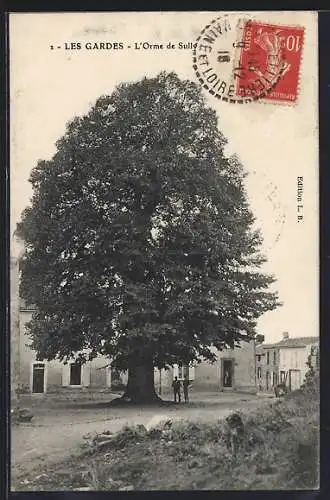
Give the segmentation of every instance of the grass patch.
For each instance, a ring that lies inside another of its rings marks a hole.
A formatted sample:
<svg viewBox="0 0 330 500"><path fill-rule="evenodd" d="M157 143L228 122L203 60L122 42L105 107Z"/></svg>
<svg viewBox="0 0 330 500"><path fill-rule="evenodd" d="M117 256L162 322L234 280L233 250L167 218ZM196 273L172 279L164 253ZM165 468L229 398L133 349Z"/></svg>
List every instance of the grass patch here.
<svg viewBox="0 0 330 500"><path fill-rule="evenodd" d="M272 403L268 403L261 409L247 411L240 414L244 424L244 436L237 452L233 454L228 444L228 427L224 421L209 423L178 422L168 426L164 425L148 430L143 426L125 427L114 435L97 436L86 444L80 457L59 465L37 478L25 478L25 485L19 484L14 485L14 490L67 490L80 489L101 490L211 490L317 489L318 484L319 416L319 397L318 384L304 388Z"/></svg>

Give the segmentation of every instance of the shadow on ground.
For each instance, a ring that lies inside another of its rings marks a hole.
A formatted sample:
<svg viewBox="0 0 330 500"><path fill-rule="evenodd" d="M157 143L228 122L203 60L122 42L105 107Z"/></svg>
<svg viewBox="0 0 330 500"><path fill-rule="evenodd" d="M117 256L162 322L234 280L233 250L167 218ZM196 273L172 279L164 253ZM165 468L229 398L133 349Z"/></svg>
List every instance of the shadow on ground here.
<svg viewBox="0 0 330 500"><path fill-rule="evenodd" d="M139 407L148 408L164 408L162 407L171 408L209 408L220 408L223 404L226 408L237 406L238 399L234 399L233 401L228 401L228 398L224 398L222 402L221 395L217 400L207 401L192 401L187 403L183 402L178 403L167 399L156 401L148 404L144 403L139 404L124 400L120 397L118 397L108 401L93 401L83 402L65 403L65 408L70 409L87 409L85 410L96 408L141 408ZM239 402L246 402L252 398L243 396L239 398Z"/></svg>

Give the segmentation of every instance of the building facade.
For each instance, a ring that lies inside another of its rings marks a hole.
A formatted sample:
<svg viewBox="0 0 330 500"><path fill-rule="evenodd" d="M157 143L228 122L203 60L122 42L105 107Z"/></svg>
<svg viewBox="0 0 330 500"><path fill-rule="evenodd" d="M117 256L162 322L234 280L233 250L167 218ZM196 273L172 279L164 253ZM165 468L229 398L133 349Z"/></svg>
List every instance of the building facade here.
<svg viewBox="0 0 330 500"><path fill-rule="evenodd" d="M259 390L270 391L279 383L283 383L291 390L298 389L303 384L307 372L309 368L308 365L309 356L311 356L311 362L318 370L319 342L319 337L304 337L290 338L288 333L284 332L282 341L272 344L262 344L256 347L256 371L257 385Z"/></svg>
<svg viewBox="0 0 330 500"><path fill-rule="evenodd" d="M36 361L36 354L29 346L30 340L26 333L26 325L32 317L33 309L28 307L21 300L20 317L20 358L19 379L22 392L38 394L57 392L64 388L82 390L124 390L127 380L127 373L112 369L108 358L100 356L92 361L82 365L73 361L66 364L56 360L50 361ZM161 370L155 369L155 388L159 393L171 389L171 385L175 375L182 381L186 373L193 384L194 388L199 390L220 391L229 391L256 392L255 365L255 347L254 342L242 344L241 348L228 349L220 352L214 349L217 359L215 363L202 362L194 366L175 366L167 370Z"/></svg>
<svg viewBox="0 0 330 500"><path fill-rule="evenodd" d="M256 372L257 386L259 391L269 391L278 384L279 362L279 354L278 350L274 345L268 344L256 346Z"/></svg>

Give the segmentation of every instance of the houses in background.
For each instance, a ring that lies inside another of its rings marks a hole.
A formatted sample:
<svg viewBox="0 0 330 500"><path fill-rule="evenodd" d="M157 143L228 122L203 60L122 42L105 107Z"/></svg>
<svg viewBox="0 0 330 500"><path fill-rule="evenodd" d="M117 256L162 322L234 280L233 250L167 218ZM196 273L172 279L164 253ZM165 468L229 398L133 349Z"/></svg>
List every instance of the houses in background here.
<svg viewBox="0 0 330 500"><path fill-rule="evenodd" d="M193 383L193 387L198 390L216 391L220 392L229 391L237 391L254 393L258 391L272 391L277 384L284 383L291 391L300 387L304 381L308 368L307 363L309 359L315 370L319 370L319 337L308 337L290 338L288 333L284 333L282 341L272 344L260 344L256 346L254 342L242 343L240 347L220 351L214 350L217 359L215 363L202 362L193 366L181 366L177 365L167 370L161 370L155 369L155 383L156 391L160 393L170 390L173 379L177 377L181 381L186 374ZM73 361L66 364L57 360L49 361L36 361L36 354L29 346L30 340L26 333L26 324L32 317L33 309L20 300L19 327L19 383L24 392L35 394L43 394L68 390L114 391L124 389L127 381L127 373L113 369L108 358L100 356L92 361L82 365Z"/></svg>
<svg viewBox="0 0 330 500"><path fill-rule="evenodd" d="M115 370L111 367L109 358L101 356L85 364L80 364L73 361L66 364L57 360L49 361L41 361L36 359L36 353L30 346L31 340L26 333L26 325L31 320L34 309L19 298L19 257L11 260L11 308L12 330L11 334L12 402L16 396L17 387L22 392L42 395L53 392L57 393L68 390L71 395L73 390L80 392L88 390L95 391L107 391L124 389L127 381L127 373ZM193 382L193 387L199 390L216 391L220 392L233 391L256 393L256 370L255 341L241 343L240 347L218 351L214 349L216 360L213 364L204 361L194 366L175 366L167 370L161 370L155 369L155 387L159 393L171 389L172 381L176 375L182 381L186 373Z"/></svg>
<svg viewBox="0 0 330 500"><path fill-rule="evenodd" d="M196 365L190 369L189 374L190 380L193 380L193 387L197 390L205 390L215 392L235 391L253 393L257 393L255 370L255 344L253 340L251 343L243 342L240 347L218 351L215 348L213 351L216 356L216 361L212 364L204 361ZM164 372L163 376L166 378L165 387L171 385L174 376L178 376L179 379L183 379L185 369L188 374L188 367L179 367L175 366L174 368ZM158 376L155 376L155 383L158 384Z"/></svg>
<svg viewBox="0 0 330 500"><path fill-rule="evenodd" d="M259 391L271 391L278 383L285 383L289 390L294 390L299 388L304 381L308 368L307 364L310 356L311 363L317 371L319 367L319 337L304 337L290 338L288 333L284 332L282 341L272 344L261 344L256 347L256 372L257 386Z"/></svg>
<svg viewBox="0 0 330 500"><path fill-rule="evenodd" d="M26 325L32 317L33 309L21 301L19 326L20 332L20 357L19 378L20 386L24 392L36 394L43 394L68 390L82 391L87 390L97 391L118 390L124 389L127 381L127 373L112 369L108 358L100 356L92 361L82 365L73 361L65 364L57 360L49 361L36 361L36 354L29 346L30 340L26 333ZM155 369L155 389L160 393L171 389L171 385L175 375L182 381L186 373L193 383L193 387L199 390L220 391L238 391L256 393L255 366L255 346L254 341L249 343L243 343L240 348L229 349L222 351L213 350L218 360L213 364L204 361L194 366L180 366L176 365L168 370L161 370Z"/></svg>
<svg viewBox="0 0 330 500"><path fill-rule="evenodd" d="M242 343L240 347L218 351L214 349L217 358L215 363L202 362L193 366L181 366L177 365L167 370L161 370L155 369L155 385L157 392L161 393L171 389L172 380L177 376L181 381L186 374L193 383L193 387L198 390L216 391L220 392L229 391L237 391L254 393L258 391L272 391L277 384L284 383L291 391L300 387L304 381L308 368L308 359L315 370L319 370L319 337L306 337L290 338L286 331L281 341L273 344L260 344L256 346L254 342ZM108 358L100 356L92 361L82 365L73 361L65 364L57 360L49 361L36 361L36 354L29 346L30 340L26 333L26 324L32 317L33 309L20 300L19 327L19 382L24 391L34 394L43 394L62 391L66 389L80 391L84 390L105 391L120 390L124 389L127 381L127 373L113 369Z"/></svg>
<svg viewBox="0 0 330 500"><path fill-rule="evenodd" d="M171 389L171 384L176 375L181 381L186 373L193 384L194 389L219 392L230 391L237 391L254 393L258 391L270 391L279 383L284 382L291 391L300 387L304 380L308 369L307 362L310 356L311 363L317 371L319 364L319 337L290 338L286 332L282 340L274 344L260 344L256 346L254 341L242 344L238 347L221 351L214 350L216 357L215 363L202 362L193 366L175 366L167 370L155 370L155 386L159 394ZM71 394L73 390L110 391L124 389L127 381L127 373L117 371L111 367L110 360L102 356L82 365L73 361L65 364L57 360L49 361L40 361L36 359L36 353L29 347L30 341L26 333L26 325L32 317L33 309L18 299L18 288L15 284L18 280L17 263L11 264L13 270L11 288L17 295L11 298L12 318L16 318L12 325L12 381L15 381L15 387L19 384L23 391L34 394L43 394L68 390Z"/></svg>
<svg viewBox="0 0 330 500"><path fill-rule="evenodd" d="M257 387L259 391L268 390L277 385L278 381L278 372L279 374L278 365L279 355L276 348L269 344L264 344L256 346L256 375Z"/></svg>

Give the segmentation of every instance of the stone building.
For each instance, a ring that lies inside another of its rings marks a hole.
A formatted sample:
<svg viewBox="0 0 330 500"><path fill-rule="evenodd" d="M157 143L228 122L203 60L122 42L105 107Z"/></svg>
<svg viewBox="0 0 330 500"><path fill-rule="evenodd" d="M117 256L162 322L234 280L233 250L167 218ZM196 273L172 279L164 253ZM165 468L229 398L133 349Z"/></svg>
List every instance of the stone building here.
<svg viewBox="0 0 330 500"><path fill-rule="evenodd" d="M186 366L182 367L176 366L164 372L165 378L165 387L169 387L175 375L182 381L185 371L188 375L190 380L192 380L194 389L199 390L217 391L221 392L230 391L234 391L256 393L255 356L255 341L248 343L242 343L241 347L219 351L215 349L212 351L216 354L217 360L213 363L209 363L204 361L190 368ZM158 373L155 379L156 384L160 383Z"/></svg>
<svg viewBox="0 0 330 500"><path fill-rule="evenodd" d="M269 344L263 344L256 347L256 377L257 387L259 391L269 391L278 384L279 360L279 354L278 350L275 345Z"/></svg>
<svg viewBox="0 0 330 500"><path fill-rule="evenodd" d="M262 344L256 347L256 374L258 390L270 391L279 383L285 383L290 390L294 390L299 388L303 384L308 368L307 362L310 355L312 364L318 369L319 363L319 337L302 337L290 338L288 332L284 332L282 340L273 344Z"/></svg>
<svg viewBox="0 0 330 500"><path fill-rule="evenodd" d="M64 389L88 390L119 390L124 388L127 380L127 374L111 369L108 358L101 356L83 365L72 362L65 364L56 360L40 362L36 360L36 354L29 346L30 340L26 334L26 324L32 317L33 309L21 301L20 316L20 371L19 378L22 392L42 394L60 391ZM175 366L168 370L155 370L155 387L158 392L169 390L175 376L182 380L186 372L197 390L222 391L231 391L256 392L255 367L255 346L252 342L243 344L240 348L230 349L220 352L215 351L218 360L213 364L205 362L190 367L184 366Z"/></svg>
<svg viewBox="0 0 330 500"><path fill-rule="evenodd" d="M11 391L11 409L13 416L17 416L19 408L19 396L18 396L20 380L20 365L21 343L20 316L19 283L19 265L20 259L23 253L24 247L21 241L14 232L10 242L10 291L11 295L10 306L10 333L11 337L10 348L10 363L11 379L10 383Z"/></svg>

